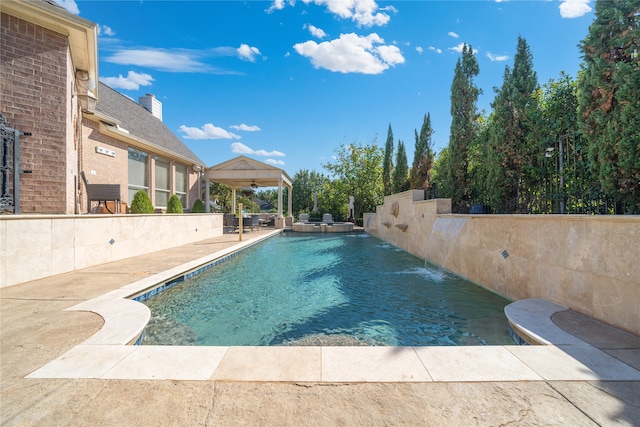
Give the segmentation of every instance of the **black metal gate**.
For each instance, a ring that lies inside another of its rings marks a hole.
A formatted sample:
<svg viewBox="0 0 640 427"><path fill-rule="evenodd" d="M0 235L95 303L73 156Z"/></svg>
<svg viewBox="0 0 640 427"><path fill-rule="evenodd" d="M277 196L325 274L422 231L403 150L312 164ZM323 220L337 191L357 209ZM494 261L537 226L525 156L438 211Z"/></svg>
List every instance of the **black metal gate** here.
<svg viewBox="0 0 640 427"><path fill-rule="evenodd" d="M30 136L32 133L23 132L19 130L8 127L5 122L4 117L0 113L0 137L1 141L0 148L0 213L20 213L20 173L31 173L31 170L20 170L20 136ZM13 185L10 184L13 180Z"/></svg>

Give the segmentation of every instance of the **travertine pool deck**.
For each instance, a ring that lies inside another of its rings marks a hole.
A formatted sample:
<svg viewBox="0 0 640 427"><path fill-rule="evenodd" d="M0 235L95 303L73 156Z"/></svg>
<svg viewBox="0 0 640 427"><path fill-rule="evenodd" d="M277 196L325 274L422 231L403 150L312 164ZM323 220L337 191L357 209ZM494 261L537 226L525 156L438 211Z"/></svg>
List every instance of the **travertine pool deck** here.
<svg viewBox="0 0 640 427"><path fill-rule="evenodd" d="M126 297L275 233L268 230L245 234L242 244L234 233L190 245L1 289L0 416L1 425L74 425L92 423L123 425L137 420L148 425L419 425L497 425L503 423L565 425L636 425L640 419L640 338L543 300L522 301L508 307L507 314L514 327L546 345L465 347L183 347L127 345L138 336L149 317L146 307Z"/></svg>

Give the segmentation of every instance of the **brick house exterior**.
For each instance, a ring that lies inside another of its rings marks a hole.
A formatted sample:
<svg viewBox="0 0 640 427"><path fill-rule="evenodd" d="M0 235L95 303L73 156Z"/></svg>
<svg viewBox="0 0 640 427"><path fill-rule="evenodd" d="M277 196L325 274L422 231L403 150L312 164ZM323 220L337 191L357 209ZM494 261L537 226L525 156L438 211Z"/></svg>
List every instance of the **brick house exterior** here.
<svg viewBox="0 0 640 427"><path fill-rule="evenodd" d="M175 173L177 169L186 174L186 194L182 194L187 210L200 193L200 172L206 165L160 121L141 106L98 82L97 31L96 24L69 13L51 0L26 1L16 0L1 0L0 5L0 112L9 127L33 134L21 138L20 163L15 169L33 171L20 174L20 213L65 214L95 212L95 206L88 206L82 172L90 183L120 184L122 201L129 202L128 153L132 147L149 156L148 190L153 203L155 197L154 163L156 159L169 165L171 181L168 190L172 195L176 190Z"/></svg>

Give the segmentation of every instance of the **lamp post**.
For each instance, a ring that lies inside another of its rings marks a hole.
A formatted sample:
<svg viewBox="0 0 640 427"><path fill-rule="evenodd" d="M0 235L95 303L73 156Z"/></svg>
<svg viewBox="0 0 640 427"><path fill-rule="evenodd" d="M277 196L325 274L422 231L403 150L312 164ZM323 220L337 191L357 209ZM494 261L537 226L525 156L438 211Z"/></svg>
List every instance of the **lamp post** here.
<svg viewBox="0 0 640 427"><path fill-rule="evenodd" d="M558 160L556 164L556 176L559 177L559 185L560 189L559 193L560 197L560 202L559 206L560 214L565 214L566 208L564 189L564 159L564 143L563 138L566 136L562 135L557 141L559 150L559 156ZM547 158L551 158L556 147L547 147L544 156Z"/></svg>

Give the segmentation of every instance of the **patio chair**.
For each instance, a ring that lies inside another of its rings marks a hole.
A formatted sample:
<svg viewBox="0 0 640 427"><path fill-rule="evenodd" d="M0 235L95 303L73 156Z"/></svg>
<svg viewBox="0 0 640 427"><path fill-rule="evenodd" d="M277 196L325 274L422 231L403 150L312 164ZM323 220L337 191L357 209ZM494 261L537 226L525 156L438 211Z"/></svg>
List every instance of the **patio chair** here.
<svg viewBox="0 0 640 427"><path fill-rule="evenodd" d="M225 213L224 216L224 229L228 232L234 232L238 227L238 220L233 213Z"/></svg>
<svg viewBox="0 0 640 427"><path fill-rule="evenodd" d="M299 222L309 222L309 214L299 214Z"/></svg>
<svg viewBox="0 0 640 427"><path fill-rule="evenodd" d="M328 224L333 224L334 221L333 220L332 214L328 213L327 214L323 214L322 222Z"/></svg>
<svg viewBox="0 0 640 427"><path fill-rule="evenodd" d="M254 228L259 230L260 228L260 223L261 215L259 214L253 214L251 217L251 225L250 227L252 232L254 229Z"/></svg>

